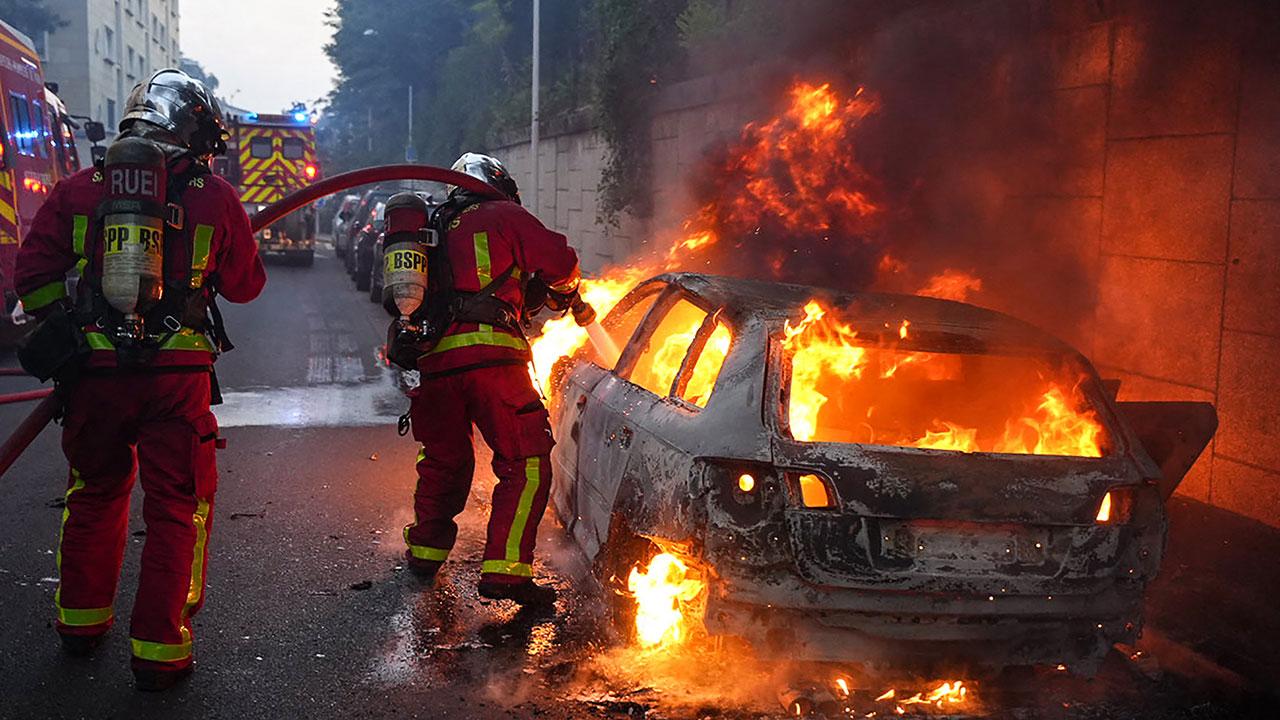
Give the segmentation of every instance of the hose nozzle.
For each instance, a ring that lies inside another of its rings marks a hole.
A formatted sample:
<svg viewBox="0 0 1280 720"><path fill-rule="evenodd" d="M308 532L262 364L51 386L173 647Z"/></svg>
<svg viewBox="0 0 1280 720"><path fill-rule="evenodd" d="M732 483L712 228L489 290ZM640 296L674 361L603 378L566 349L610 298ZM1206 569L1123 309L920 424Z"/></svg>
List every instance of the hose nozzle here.
<svg viewBox="0 0 1280 720"><path fill-rule="evenodd" d="M586 327L595 321L597 316L596 312L593 307L584 301L581 296L575 293L570 303L570 309L577 325L581 327Z"/></svg>

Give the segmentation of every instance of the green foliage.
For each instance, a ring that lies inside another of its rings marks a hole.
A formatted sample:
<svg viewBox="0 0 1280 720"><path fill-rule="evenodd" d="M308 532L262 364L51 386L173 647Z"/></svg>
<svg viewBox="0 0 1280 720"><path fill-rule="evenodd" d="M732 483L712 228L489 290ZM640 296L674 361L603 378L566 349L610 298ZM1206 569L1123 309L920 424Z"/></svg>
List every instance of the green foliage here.
<svg viewBox="0 0 1280 720"><path fill-rule="evenodd" d="M600 130L610 148L600 188L600 210L608 220L615 221L621 211L629 209L643 215L651 211L648 204L651 161L649 154L649 128L651 105L659 89L680 76L682 54L676 30L677 19L686 8L687 0L596 0L596 14L600 35L599 69L595 81Z"/></svg>
<svg viewBox="0 0 1280 720"><path fill-rule="evenodd" d="M45 31L53 32L67 24L56 12L46 6L45 0L0 0L0 18L38 42L37 37Z"/></svg>
<svg viewBox="0 0 1280 720"><path fill-rule="evenodd" d="M720 37L727 23L729 14L727 0L690 0L689 4L677 19L677 27L679 31L681 45L687 49L695 47L709 39Z"/></svg>
<svg viewBox="0 0 1280 720"><path fill-rule="evenodd" d="M319 128L320 147L327 167L335 171L403 159L408 137L408 87L414 86L413 142L421 162L448 165L464 150L483 150L497 133L528 127L532 13L530 0L340 0L328 19L336 34L325 50L339 69L339 79ZM542 29L544 113L555 112L561 97L582 100L585 37L581 33L581 19L590 0L549 0L543 3ZM577 92L565 92L565 86L576 86Z"/></svg>

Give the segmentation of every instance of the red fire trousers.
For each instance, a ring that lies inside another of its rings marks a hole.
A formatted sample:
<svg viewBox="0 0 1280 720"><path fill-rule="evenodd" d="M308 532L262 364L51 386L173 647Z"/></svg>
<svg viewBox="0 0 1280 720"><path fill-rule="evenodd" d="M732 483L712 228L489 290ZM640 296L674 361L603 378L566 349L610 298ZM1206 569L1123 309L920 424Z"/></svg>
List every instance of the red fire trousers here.
<svg viewBox="0 0 1280 720"><path fill-rule="evenodd" d="M414 436L422 445L417 464L418 478L414 499L415 522L405 528L404 535L410 551L416 558L444 562L455 542L458 530L454 518L464 509L474 473L475 459L472 444L473 422L494 454L492 466L498 482L494 489L482 567L482 579L503 582L522 582L530 578L537 528L548 502L550 479L549 453L553 444L547 413L524 364L473 369L433 378L427 376L411 398L411 417Z"/></svg>
<svg viewBox="0 0 1280 720"><path fill-rule="evenodd" d="M127 537L130 496L136 469L145 493L143 512L147 534L142 554L141 571L130 626L134 666L176 670L190 664L192 655L191 619L202 606L212 505L217 479L215 459L217 423L210 410L210 378L206 368L187 372L125 373L84 377L72 390L64 423L63 448L71 468L58 553L60 581L55 598L58 613L57 630L63 634L94 635L106 632L113 623L113 603Z"/></svg>

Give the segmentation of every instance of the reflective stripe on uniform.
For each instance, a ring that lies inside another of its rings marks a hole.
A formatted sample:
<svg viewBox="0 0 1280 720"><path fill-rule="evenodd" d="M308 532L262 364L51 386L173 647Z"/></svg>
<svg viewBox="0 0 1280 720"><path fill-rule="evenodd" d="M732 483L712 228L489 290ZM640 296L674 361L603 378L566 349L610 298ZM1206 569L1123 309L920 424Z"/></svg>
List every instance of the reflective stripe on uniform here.
<svg viewBox="0 0 1280 720"><path fill-rule="evenodd" d="M485 287L492 281L492 271L487 232L478 232L473 235L477 276L480 290Z"/></svg>
<svg viewBox="0 0 1280 720"><path fill-rule="evenodd" d="M506 347L525 351L529 349L528 343L522 338L489 329L482 329L477 331L446 336L431 350L429 354L435 354L463 347L478 346L491 346Z"/></svg>
<svg viewBox="0 0 1280 720"><path fill-rule="evenodd" d="M181 615L181 624L180 631L182 639L180 643L164 643L131 638L132 653L136 658L157 662L174 662L184 660L191 656L192 642L188 621L193 609L198 606L203 592L205 564L205 552L207 545L210 504L208 499L196 498L197 505L191 519L196 535L192 548L193 556L190 571L188 593Z"/></svg>
<svg viewBox="0 0 1280 720"><path fill-rule="evenodd" d="M84 215L73 215L73 249L74 253L82 258L86 258L85 251L85 246L88 222L88 216Z"/></svg>
<svg viewBox="0 0 1280 720"><path fill-rule="evenodd" d="M60 527L58 547L56 558L56 566L61 576L62 556L62 549L66 523L70 516L71 502L71 496L77 491L85 487L84 481L78 470L71 468L70 472L73 482L66 492L64 498L64 505ZM61 578L55 594L55 605L61 618L64 611L61 602Z"/></svg>
<svg viewBox="0 0 1280 720"><path fill-rule="evenodd" d="M202 287L204 279L204 272L208 266L212 237L214 230L213 226L202 224L198 224L195 229L193 243L190 282L190 288L195 289Z"/></svg>
<svg viewBox="0 0 1280 720"><path fill-rule="evenodd" d="M50 283L22 296L21 301L25 311L30 312L43 308L67 297L65 281L60 280Z"/></svg>
<svg viewBox="0 0 1280 720"><path fill-rule="evenodd" d="M135 658L156 662L174 662L187 659L191 654L192 644L190 640L175 644L168 644L131 638L132 653Z"/></svg>
<svg viewBox="0 0 1280 720"><path fill-rule="evenodd" d="M87 231L88 220L88 216L84 215L73 215L73 251L80 258L77 262L76 267L82 275L88 260L85 253L85 243Z"/></svg>
<svg viewBox="0 0 1280 720"><path fill-rule="evenodd" d="M189 632L185 626L191 612L199 603L202 596L204 584L205 551L207 545L210 504L208 499L197 498L197 506L192 518L193 525L196 531L187 600L182 612L184 638L190 643Z"/></svg>
<svg viewBox="0 0 1280 720"><path fill-rule="evenodd" d="M520 496L510 528L506 546L505 559L509 562L518 563L520 559L520 548L527 525L534 497L540 485L540 468L541 458L536 456L525 459L525 486Z"/></svg>
<svg viewBox="0 0 1280 720"><path fill-rule="evenodd" d="M89 609L71 609L58 606L58 619L61 624L72 627L81 627L101 625L110 622L113 617L113 607Z"/></svg>
<svg viewBox="0 0 1280 720"><path fill-rule="evenodd" d="M499 574L526 577L532 577L532 570L531 565L527 563L515 562L504 560L486 560L482 562L482 573L489 574Z"/></svg>
<svg viewBox="0 0 1280 720"><path fill-rule="evenodd" d="M406 544L413 557L422 560L441 562L446 561L451 550L424 546L415 545L406 541Z"/></svg>
<svg viewBox="0 0 1280 720"><path fill-rule="evenodd" d="M204 335L188 328L184 328L174 334L160 346L159 350L170 351L185 351L212 352L213 347ZM114 346L105 333L91 331L84 334L91 349L97 350L114 351Z"/></svg>

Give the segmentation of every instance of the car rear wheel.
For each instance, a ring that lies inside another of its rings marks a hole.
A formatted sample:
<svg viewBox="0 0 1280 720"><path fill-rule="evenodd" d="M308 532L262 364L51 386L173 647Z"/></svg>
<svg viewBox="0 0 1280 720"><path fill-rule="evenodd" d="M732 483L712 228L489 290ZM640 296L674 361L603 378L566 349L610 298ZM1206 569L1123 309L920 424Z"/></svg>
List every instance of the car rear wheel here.
<svg viewBox="0 0 1280 720"><path fill-rule="evenodd" d="M658 547L650 540L634 533L623 516L616 513L612 520L608 539L601 548L593 569L603 591L603 604L613 631L617 633L619 640L627 643L635 636L636 605L628 589L628 578L632 569L643 563L659 551Z"/></svg>

